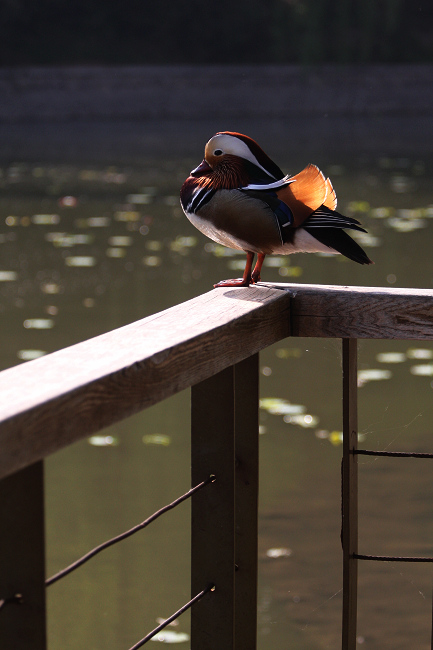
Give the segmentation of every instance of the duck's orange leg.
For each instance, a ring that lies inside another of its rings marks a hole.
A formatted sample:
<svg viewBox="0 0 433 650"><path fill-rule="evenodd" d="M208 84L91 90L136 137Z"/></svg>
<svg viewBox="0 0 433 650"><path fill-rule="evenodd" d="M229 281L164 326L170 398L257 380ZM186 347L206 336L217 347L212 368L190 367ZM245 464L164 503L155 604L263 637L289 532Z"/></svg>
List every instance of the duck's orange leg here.
<svg viewBox="0 0 433 650"><path fill-rule="evenodd" d="M252 276L252 266L254 258L254 253L247 250L247 260L244 272L242 278L225 280L221 281L214 285L214 287L245 287L250 285Z"/></svg>
<svg viewBox="0 0 433 650"><path fill-rule="evenodd" d="M259 253L258 256L257 261L251 276L251 282L254 283L259 282L261 279L260 275L264 259L265 259L265 254L263 254Z"/></svg>

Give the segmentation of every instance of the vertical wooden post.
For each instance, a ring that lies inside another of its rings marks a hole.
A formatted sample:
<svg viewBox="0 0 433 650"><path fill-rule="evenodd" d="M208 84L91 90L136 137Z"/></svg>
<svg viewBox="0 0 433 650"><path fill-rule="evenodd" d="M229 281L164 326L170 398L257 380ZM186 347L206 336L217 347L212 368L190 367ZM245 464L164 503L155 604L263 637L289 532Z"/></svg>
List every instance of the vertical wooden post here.
<svg viewBox="0 0 433 650"><path fill-rule="evenodd" d="M192 451L192 485L196 484L212 473L217 477L215 483L192 497L192 596L211 583L215 584L215 592L201 601L191 610L191 650L252 650L256 648L257 626L257 546L258 522L258 354L253 356L192 387Z"/></svg>
<svg viewBox="0 0 433 650"><path fill-rule="evenodd" d="M191 567L191 590L193 597L212 582L216 589L196 604L191 611L191 650L234 650L235 566L235 442L234 419L234 367L232 366L191 388L191 437L192 485L197 484L211 474L216 475L216 481L192 497Z"/></svg>
<svg viewBox="0 0 433 650"><path fill-rule="evenodd" d="M42 460L0 481L0 599L12 599L18 594L22 594L21 602L11 602L4 607L0 613L0 647L16 650L46 650L45 593L44 507L43 498L43 465Z"/></svg>
<svg viewBox="0 0 433 650"><path fill-rule="evenodd" d="M355 452L357 448L358 429L357 420L357 339L343 339L343 448L342 471L342 535L343 557L343 597L342 630L342 650L355 650L356 646L357 626L357 560L355 556L358 551L358 495L357 456Z"/></svg>
<svg viewBox="0 0 433 650"><path fill-rule="evenodd" d="M258 477L259 464L258 433L259 422L258 417L259 381L258 353L235 365L235 445L236 467L235 519L236 525L235 556L236 571L235 576L235 650L255 650L257 642L257 573L258 551Z"/></svg>

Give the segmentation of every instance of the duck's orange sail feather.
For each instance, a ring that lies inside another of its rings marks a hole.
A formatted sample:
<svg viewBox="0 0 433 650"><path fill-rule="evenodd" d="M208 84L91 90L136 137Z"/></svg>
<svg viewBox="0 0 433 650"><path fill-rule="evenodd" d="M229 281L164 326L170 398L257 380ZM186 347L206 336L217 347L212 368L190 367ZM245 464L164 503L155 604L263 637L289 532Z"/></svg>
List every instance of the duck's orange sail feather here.
<svg viewBox="0 0 433 650"><path fill-rule="evenodd" d="M322 205L326 205L332 209L331 205L336 203L335 193L329 180L325 178L323 174L316 165L310 164L298 174L292 177L293 182L277 191L278 198L286 203L291 210L294 216L294 226L298 227L318 208ZM327 202L328 194L332 195L329 200L330 206Z"/></svg>

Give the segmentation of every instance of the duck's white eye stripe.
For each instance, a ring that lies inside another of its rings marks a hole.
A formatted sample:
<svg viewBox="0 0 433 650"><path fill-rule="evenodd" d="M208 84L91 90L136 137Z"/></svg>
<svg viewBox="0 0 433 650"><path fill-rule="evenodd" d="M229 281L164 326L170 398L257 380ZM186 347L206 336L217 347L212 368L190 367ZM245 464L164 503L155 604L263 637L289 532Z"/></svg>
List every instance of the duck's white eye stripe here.
<svg viewBox="0 0 433 650"><path fill-rule="evenodd" d="M215 156L219 154L215 153L222 147L222 153L238 156L248 160L261 169L269 176L276 178L260 164L245 142L237 138L227 134L217 134L210 139L207 146L209 146L211 151L213 150ZM215 150L211 148L216 145L220 145Z"/></svg>

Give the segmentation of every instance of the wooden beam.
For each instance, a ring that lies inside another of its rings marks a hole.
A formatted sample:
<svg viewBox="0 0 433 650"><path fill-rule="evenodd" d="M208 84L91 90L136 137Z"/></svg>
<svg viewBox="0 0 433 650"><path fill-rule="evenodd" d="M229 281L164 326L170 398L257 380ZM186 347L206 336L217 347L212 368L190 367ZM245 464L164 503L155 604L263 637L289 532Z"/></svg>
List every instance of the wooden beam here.
<svg viewBox="0 0 433 650"><path fill-rule="evenodd" d="M0 478L31 464L77 440L162 400L250 356L287 336L385 338L420 340L433 338L433 290L399 289L283 284L261 285L245 288L221 288L122 328L0 373Z"/></svg>
<svg viewBox="0 0 433 650"><path fill-rule="evenodd" d="M358 445L357 398L357 339L343 339L343 447L342 470L342 535L343 557L343 601L342 624L342 650L356 650L357 616L357 583L358 575L357 560L355 556L358 551L358 471L356 450Z"/></svg>
<svg viewBox="0 0 433 650"><path fill-rule="evenodd" d="M0 599L11 600L0 613L0 647L16 650L46 650L45 583L44 514L43 479L43 462L38 462L0 481ZM22 595L19 601L14 599L18 594Z"/></svg>
<svg viewBox="0 0 433 650"><path fill-rule="evenodd" d="M287 292L267 287L250 287L238 289L218 289L132 324L0 373L0 477L20 469L77 440L130 415L215 374L289 335L289 296Z"/></svg>
<svg viewBox="0 0 433 650"><path fill-rule="evenodd" d="M433 340L433 289L407 289L376 287L352 287L317 285L277 284L271 286L279 286L289 291L292 297L291 314L292 336L314 337L395 339L418 340Z"/></svg>
<svg viewBox="0 0 433 650"><path fill-rule="evenodd" d="M258 565L258 503L259 467L259 355L257 354L235 365L235 448L236 467L235 476L235 520L236 524L235 541L235 650L254 650L257 646L257 587Z"/></svg>
<svg viewBox="0 0 433 650"><path fill-rule="evenodd" d="M191 613L191 650L234 650L235 584L235 461L234 370L233 366L192 387L191 392L191 445L192 485L196 485L214 473L216 481L192 496L191 533L191 592L193 597L210 584L215 584L215 591L210 593L193 607Z"/></svg>

